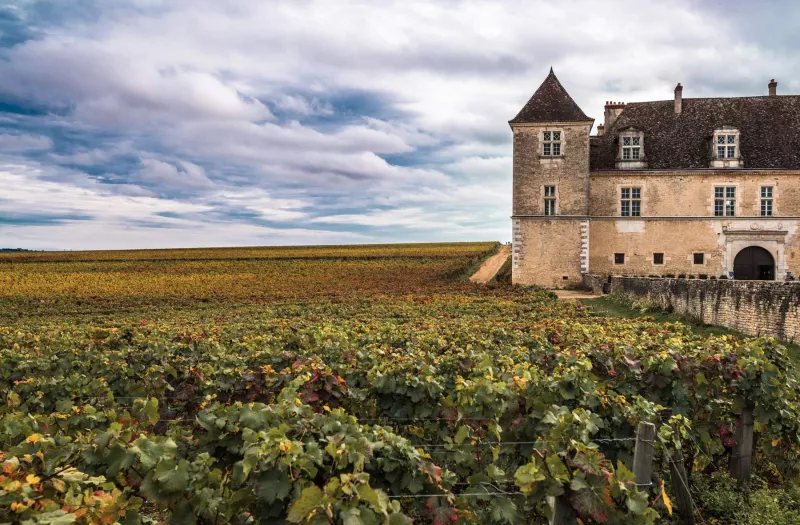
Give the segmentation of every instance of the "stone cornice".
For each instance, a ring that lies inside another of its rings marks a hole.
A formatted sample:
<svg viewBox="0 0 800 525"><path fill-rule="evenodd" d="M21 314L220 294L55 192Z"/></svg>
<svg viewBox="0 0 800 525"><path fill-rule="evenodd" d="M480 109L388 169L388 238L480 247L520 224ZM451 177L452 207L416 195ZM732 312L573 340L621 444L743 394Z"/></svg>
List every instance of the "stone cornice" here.
<svg viewBox="0 0 800 525"><path fill-rule="evenodd" d="M678 170L666 169L662 170L648 169L643 169L629 170L623 169L590 171L590 177L615 177L624 176L628 177L643 176L651 177L662 176L707 176L712 175L716 176L720 175L731 176L752 176L756 175L773 176L800 176L800 170L790 169L757 169L735 168L708 168L704 169L692 169Z"/></svg>
<svg viewBox="0 0 800 525"><path fill-rule="evenodd" d="M531 123L513 123L509 122L509 124L512 129L526 127L547 127L551 128L562 127L587 127L591 128L593 126L594 120L590 121L568 122L553 122Z"/></svg>
<svg viewBox="0 0 800 525"><path fill-rule="evenodd" d="M706 216L649 216L629 217L600 215L596 216L588 215L549 215L527 214L516 214L511 216L512 219L518 219L522 218L529 219L556 220L575 220L580 219L587 220L642 221L696 220L726 222L749 220L756 221L769 221L800 220L800 216L772 216L768 217L760 216L740 216L728 217Z"/></svg>

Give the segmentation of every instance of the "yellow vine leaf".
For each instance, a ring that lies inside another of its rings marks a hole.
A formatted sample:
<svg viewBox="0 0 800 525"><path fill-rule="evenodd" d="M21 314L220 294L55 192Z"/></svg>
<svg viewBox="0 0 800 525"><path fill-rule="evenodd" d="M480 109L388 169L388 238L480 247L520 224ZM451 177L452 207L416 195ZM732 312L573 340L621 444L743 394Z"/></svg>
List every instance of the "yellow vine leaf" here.
<svg viewBox="0 0 800 525"><path fill-rule="evenodd" d="M26 482L29 484L36 484L40 482L41 478L32 474L28 474L26 477Z"/></svg>
<svg viewBox="0 0 800 525"><path fill-rule="evenodd" d="M662 498L670 516L672 515L672 503L670 499L665 490L664 481L665 480L661 480L661 494Z"/></svg>

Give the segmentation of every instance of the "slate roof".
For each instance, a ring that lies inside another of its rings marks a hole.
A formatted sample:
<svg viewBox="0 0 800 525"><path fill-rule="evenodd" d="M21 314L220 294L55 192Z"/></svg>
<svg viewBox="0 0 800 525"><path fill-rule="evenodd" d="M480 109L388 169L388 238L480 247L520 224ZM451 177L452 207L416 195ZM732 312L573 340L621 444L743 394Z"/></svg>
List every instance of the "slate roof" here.
<svg viewBox="0 0 800 525"><path fill-rule="evenodd" d="M549 74L523 108L509 123L558 122L571 122L594 121L584 113L567 92L555 75L551 67Z"/></svg>
<svg viewBox="0 0 800 525"><path fill-rule="evenodd" d="M740 151L745 169L768 169L773 168L800 169L800 95L726 98L683 98L681 114L674 114L674 100L637 103L629 103L615 123L607 129L603 137L593 137L591 141L590 166L592 170L614 169L618 145L616 141L619 131L632 126L644 132L644 153L649 169L686 169L709 168L712 154L711 143L714 130L725 125L740 129Z"/></svg>

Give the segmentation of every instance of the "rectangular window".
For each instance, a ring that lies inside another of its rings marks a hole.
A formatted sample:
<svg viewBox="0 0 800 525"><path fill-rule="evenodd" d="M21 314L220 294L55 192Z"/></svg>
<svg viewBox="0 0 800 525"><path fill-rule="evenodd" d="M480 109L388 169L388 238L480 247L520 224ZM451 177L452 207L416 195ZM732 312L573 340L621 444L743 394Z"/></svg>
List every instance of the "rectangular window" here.
<svg viewBox="0 0 800 525"><path fill-rule="evenodd" d="M621 188L621 216L641 216L641 188L637 187L630 188Z"/></svg>
<svg viewBox="0 0 800 525"><path fill-rule="evenodd" d="M654 253L653 256L653 264L658 265L663 265L664 263L664 254L662 253Z"/></svg>
<svg viewBox="0 0 800 525"><path fill-rule="evenodd" d="M736 202L736 187L714 187L714 216L735 216Z"/></svg>
<svg viewBox="0 0 800 525"><path fill-rule="evenodd" d="M544 186L544 215L556 215L556 186Z"/></svg>
<svg viewBox="0 0 800 525"><path fill-rule="evenodd" d="M625 263L625 254L623 253L615 253L614 256L614 264L621 265Z"/></svg>
<svg viewBox="0 0 800 525"><path fill-rule="evenodd" d="M721 159L730 158L736 158L736 139L735 135L717 135L717 158Z"/></svg>
<svg viewBox="0 0 800 525"><path fill-rule="evenodd" d="M561 156L561 131L545 131L543 134L543 156Z"/></svg>
<svg viewBox="0 0 800 525"><path fill-rule="evenodd" d="M761 189L761 216L773 216L773 186L762 186Z"/></svg>
<svg viewBox="0 0 800 525"><path fill-rule="evenodd" d="M623 137L622 158L624 160L640 160L640 152L641 142L640 137Z"/></svg>
<svg viewBox="0 0 800 525"><path fill-rule="evenodd" d="M694 253L693 256L693 263L696 265L700 265L704 264L704 253Z"/></svg>

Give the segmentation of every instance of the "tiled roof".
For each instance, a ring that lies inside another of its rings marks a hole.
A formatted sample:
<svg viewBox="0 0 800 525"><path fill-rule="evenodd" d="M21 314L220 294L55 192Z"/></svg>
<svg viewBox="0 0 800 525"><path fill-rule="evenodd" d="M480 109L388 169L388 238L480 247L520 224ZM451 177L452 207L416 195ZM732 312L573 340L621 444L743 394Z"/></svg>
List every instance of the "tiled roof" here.
<svg viewBox="0 0 800 525"><path fill-rule="evenodd" d="M686 169L709 168L712 154L712 138L714 130L723 126L732 126L740 131L740 151L745 169L764 169L775 168L800 169L800 95L726 98L683 98L681 114L674 114L674 100L627 104L619 118L607 129L602 137L591 139L590 169L614 169L618 146L616 142L619 131L631 126L644 132L644 153L649 169Z"/></svg>
<svg viewBox="0 0 800 525"><path fill-rule="evenodd" d="M585 114L569 95L555 75L551 68L548 76L514 119L510 123L566 122L594 121L589 118Z"/></svg>

